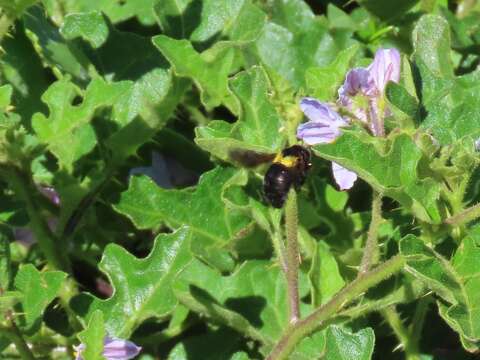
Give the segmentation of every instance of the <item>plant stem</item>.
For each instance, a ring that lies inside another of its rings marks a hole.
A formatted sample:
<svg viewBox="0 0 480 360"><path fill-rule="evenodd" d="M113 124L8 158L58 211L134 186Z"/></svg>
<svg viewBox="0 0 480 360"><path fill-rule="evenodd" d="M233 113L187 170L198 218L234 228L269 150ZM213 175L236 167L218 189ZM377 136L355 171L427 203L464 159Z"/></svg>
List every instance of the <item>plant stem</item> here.
<svg viewBox="0 0 480 360"><path fill-rule="evenodd" d="M432 296L425 296L421 297L417 304L413 318L411 324L409 328L410 338L413 346L417 349L419 349L419 343L425 320L425 318L428 312L429 307L432 301Z"/></svg>
<svg viewBox="0 0 480 360"><path fill-rule="evenodd" d="M289 192L285 208L286 247L286 273L290 314L290 323L296 323L300 318L299 302L298 283L299 254L298 247L298 214L296 193L294 189Z"/></svg>
<svg viewBox="0 0 480 360"><path fill-rule="evenodd" d="M381 215L382 195L375 191L373 192L372 207L371 213L372 215L371 222L369 228L363 256L361 262L359 270L359 276L367 272L373 264L374 265L378 260L378 229L382 219Z"/></svg>
<svg viewBox="0 0 480 360"><path fill-rule="evenodd" d="M384 309L380 312L386 320L394 332L402 347L405 353L405 358L408 360L419 360L420 358L418 350L415 344L412 340L411 335L408 330L404 326L400 317L394 306L392 306Z"/></svg>
<svg viewBox="0 0 480 360"><path fill-rule="evenodd" d="M372 287L391 276L402 269L405 261L402 256L397 255L374 269L366 273L361 275L335 295L331 300L316 310L307 317L288 327L267 358L267 360L277 360L286 359L293 350L298 342L315 331L321 329L327 325L327 321L342 308L355 299L367 290Z"/></svg>
<svg viewBox="0 0 480 360"><path fill-rule="evenodd" d="M29 174L25 174L19 168L11 167L7 173L7 178L16 194L25 202L27 211L32 229L41 250L50 266L56 269L70 272L70 264L62 245L52 232L44 218L41 215L41 211L33 197L37 190Z"/></svg>
<svg viewBox="0 0 480 360"><path fill-rule="evenodd" d="M445 223L454 226L458 226L469 222L479 217L480 217L480 203L466 209L459 213L448 218L444 220Z"/></svg>
<svg viewBox="0 0 480 360"><path fill-rule="evenodd" d="M274 250L280 264L280 266L282 270L286 275L287 271L287 266L285 258L285 249L281 232L277 231L274 231L276 232L270 234L270 238L271 237Z"/></svg>
<svg viewBox="0 0 480 360"><path fill-rule="evenodd" d="M15 346L15 347L22 359L27 360L35 360L34 356L21 334L13 319L11 319L11 314L7 315L8 327L0 327L0 334L8 338Z"/></svg>

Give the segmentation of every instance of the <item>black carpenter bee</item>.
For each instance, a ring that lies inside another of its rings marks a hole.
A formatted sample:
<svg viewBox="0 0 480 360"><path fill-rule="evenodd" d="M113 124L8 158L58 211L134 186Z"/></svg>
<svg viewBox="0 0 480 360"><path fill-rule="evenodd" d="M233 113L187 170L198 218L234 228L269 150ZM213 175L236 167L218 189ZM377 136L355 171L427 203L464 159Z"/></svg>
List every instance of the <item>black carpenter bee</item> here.
<svg viewBox="0 0 480 360"><path fill-rule="evenodd" d="M284 149L280 154L260 154L249 151L233 151L230 155L236 161L248 167L252 167L268 161L273 161L264 176L263 189L266 200L275 208L281 208L284 204L287 198L289 190L293 185L297 190L302 186L305 181L307 173L311 166L311 156L309 150L299 145L295 145Z"/></svg>

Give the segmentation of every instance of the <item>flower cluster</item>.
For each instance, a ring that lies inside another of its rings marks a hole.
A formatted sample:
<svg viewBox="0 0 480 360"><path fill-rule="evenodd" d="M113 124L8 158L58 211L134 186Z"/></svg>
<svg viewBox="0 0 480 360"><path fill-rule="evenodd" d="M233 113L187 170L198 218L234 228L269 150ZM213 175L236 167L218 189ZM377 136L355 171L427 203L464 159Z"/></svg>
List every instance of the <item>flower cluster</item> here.
<svg viewBox="0 0 480 360"><path fill-rule="evenodd" d="M309 145L332 143L341 133L340 128L347 126L354 118L366 124L374 136L384 136L384 118L390 114L390 110L386 107L384 94L386 86L389 81L398 82L400 77L400 55L397 49L379 49L376 54L373 62L366 68L354 68L348 72L344 84L339 88L337 104L344 109L348 116L343 117L328 105L313 98L303 98L300 104L301 109L310 121L300 125L297 130L297 137ZM357 174L332 161L332 169L335 180L342 190L350 189L353 185L357 178Z"/></svg>

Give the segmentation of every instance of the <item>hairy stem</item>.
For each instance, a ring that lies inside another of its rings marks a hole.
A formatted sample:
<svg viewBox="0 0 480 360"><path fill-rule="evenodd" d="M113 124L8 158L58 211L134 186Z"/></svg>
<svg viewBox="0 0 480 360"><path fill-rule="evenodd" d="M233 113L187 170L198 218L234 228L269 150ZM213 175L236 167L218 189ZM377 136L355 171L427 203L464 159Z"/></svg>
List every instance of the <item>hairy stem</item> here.
<svg viewBox="0 0 480 360"><path fill-rule="evenodd" d="M418 350L415 343L411 337L411 335L405 326L404 326L400 317L394 306L392 306L384 309L380 312L392 329L405 353L405 358L408 360L419 360L420 358Z"/></svg>
<svg viewBox="0 0 480 360"><path fill-rule="evenodd" d="M19 169L11 167L7 173L7 178L16 194L25 202L27 212L29 217L32 230L38 242L40 248L50 266L56 269L70 272L70 263L61 243L52 232L44 218L42 217L40 209L35 200L33 195L37 194L37 190L29 174L24 173Z"/></svg>
<svg viewBox="0 0 480 360"><path fill-rule="evenodd" d="M288 293L290 314L290 322L294 323L298 321L300 317L299 303L298 282L299 255L298 246L298 214L296 193L294 189L289 192L285 208L285 213L286 245L286 273Z"/></svg>
<svg viewBox="0 0 480 360"><path fill-rule="evenodd" d="M404 265L404 257L397 255L374 269L366 273L361 275L335 295L331 300L316 310L307 317L288 327L267 358L267 360L277 360L286 359L296 346L304 337L309 335L316 330L320 330L327 325L327 321L332 317L340 310L367 290L401 270Z"/></svg>
<svg viewBox="0 0 480 360"><path fill-rule="evenodd" d="M461 212L450 217L444 220L445 223L453 226L457 226L462 225L476 219L476 218L480 217L480 203L466 209Z"/></svg>
<svg viewBox="0 0 480 360"><path fill-rule="evenodd" d="M285 249L281 232L280 231L276 231L270 235L272 240L274 250L280 264L280 266L282 270L286 275L287 271L287 266L285 258Z"/></svg>
<svg viewBox="0 0 480 360"><path fill-rule="evenodd" d="M359 271L359 275L360 275L368 271L372 265L374 265L378 260L378 228L381 223L382 219L381 215L382 195L375 191L373 193L372 208L371 212L372 216L371 221L369 228L366 242L363 255L360 266Z"/></svg>
<svg viewBox="0 0 480 360"><path fill-rule="evenodd" d="M421 338L421 334L424 326L426 316L428 312L429 307L432 301L432 296L424 296L418 301L413 318L411 324L409 328L410 336L411 341L414 348L419 349L419 342Z"/></svg>

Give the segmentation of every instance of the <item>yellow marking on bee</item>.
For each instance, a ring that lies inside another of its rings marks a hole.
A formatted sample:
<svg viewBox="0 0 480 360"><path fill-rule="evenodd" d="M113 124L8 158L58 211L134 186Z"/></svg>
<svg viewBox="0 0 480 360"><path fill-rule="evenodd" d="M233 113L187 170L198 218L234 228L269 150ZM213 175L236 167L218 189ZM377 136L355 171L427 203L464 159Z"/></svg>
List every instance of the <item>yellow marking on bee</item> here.
<svg viewBox="0 0 480 360"><path fill-rule="evenodd" d="M293 156L288 156L284 157L280 152L279 154L277 154L273 161L274 163L278 163L283 165L287 167L287 168L291 168L296 166L298 159L297 157Z"/></svg>

